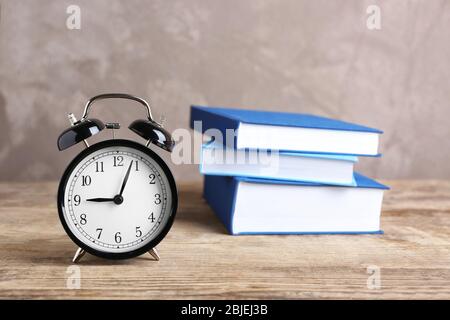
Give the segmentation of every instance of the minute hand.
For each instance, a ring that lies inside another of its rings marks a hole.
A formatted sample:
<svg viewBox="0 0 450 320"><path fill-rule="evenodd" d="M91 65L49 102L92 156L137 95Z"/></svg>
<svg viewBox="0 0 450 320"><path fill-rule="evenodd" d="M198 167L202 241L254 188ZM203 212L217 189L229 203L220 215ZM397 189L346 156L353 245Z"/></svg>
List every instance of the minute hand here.
<svg viewBox="0 0 450 320"><path fill-rule="evenodd" d="M124 178L120 191L119 196L122 196L124 190L128 180L130 173L133 162L133 159L130 163L129 167Z"/></svg>

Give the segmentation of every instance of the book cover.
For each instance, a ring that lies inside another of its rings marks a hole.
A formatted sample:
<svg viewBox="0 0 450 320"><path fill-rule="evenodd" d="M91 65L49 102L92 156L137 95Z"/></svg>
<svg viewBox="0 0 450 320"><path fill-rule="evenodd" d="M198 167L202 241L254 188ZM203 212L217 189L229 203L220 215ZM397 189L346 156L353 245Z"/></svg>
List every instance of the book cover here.
<svg viewBox="0 0 450 320"><path fill-rule="evenodd" d="M203 133L216 129L222 134L222 143L237 149L275 149L283 151L295 151L299 152L341 154L371 156L379 156L378 149L378 141L381 130L347 122L308 114L225 108L197 106L191 106L190 127ZM226 130L234 130L236 134L231 141L225 139L229 134Z"/></svg>
<svg viewBox="0 0 450 320"><path fill-rule="evenodd" d="M224 147L223 145L214 141L210 141L202 146L199 168L200 173L207 175L236 176L282 180L315 182L338 185L356 185L353 175L354 164L359 160L356 156L334 155L321 155L305 153L291 152L282 152L254 150L238 150Z"/></svg>
<svg viewBox="0 0 450 320"><path fill-rule="evenodd" d="M381 208L383 193L388 187L362 175L355 173L355 179L358 184L354 187L333 186L315 183L284 181L239 177L205 176L204 197L215 213L225 226L230 234L365 234L382 233L380 226Z"/></svg>

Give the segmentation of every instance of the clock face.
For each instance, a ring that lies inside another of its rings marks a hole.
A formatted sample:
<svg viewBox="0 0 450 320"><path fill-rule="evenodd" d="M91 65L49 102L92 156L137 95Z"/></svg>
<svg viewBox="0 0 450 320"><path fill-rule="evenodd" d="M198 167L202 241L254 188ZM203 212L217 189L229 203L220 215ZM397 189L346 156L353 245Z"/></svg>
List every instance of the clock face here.
<svg viewBox="0 0 450 320"><path fill-rule="evenodd" d="M149 250L162 240L171 227L176 210L177 198L175 183L170 171L161 159L154 152L140 144L126 140L110 140L96 144L85 150L76 157L66 171L61 182L59 193L59 205L60 217L64 227L71 238L81 247L89 252L99 256L114 258L125 258L139 255Z"/></svg>

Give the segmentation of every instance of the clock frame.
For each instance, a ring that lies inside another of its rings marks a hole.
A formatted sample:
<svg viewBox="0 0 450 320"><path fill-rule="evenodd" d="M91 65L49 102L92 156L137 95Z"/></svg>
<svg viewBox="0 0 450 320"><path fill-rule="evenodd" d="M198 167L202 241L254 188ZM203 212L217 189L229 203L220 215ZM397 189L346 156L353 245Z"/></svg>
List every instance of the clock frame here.
<svg viewBox="0 0 450 320"><path fill-rule="evenodd" d="M156 258L157 254L152 249L156 247L167 234L171 228L176 214L178 203L178 198L176 185L172 173L164 161L153 151L147 147L134 141L122 139L112 139L103 141L95 144L85 149L76 156L67 167L60 181L58 191L57 202L59 217L64 229L74 243L86 252L99 257L111 259L126 259L136 257L148 252ZM89 246L78 238L72 231L65 220L65 205L64 198L66 187L69 187L69 179L73 171L81 161L85 160L89 155L95 152L108 147L125 147L137 150L145 154L154 160L160 167L168 182L172 200L170 206L167 210L168 217L165 224L158 227L160 229L155 237L142 247L125 252L107 252L98 250Z"/></svg>

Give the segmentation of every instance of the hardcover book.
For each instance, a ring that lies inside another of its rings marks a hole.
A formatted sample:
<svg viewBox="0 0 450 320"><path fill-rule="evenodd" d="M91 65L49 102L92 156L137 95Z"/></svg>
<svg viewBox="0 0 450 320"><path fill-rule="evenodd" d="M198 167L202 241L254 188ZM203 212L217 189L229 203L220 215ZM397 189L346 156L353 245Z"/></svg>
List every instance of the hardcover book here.
<svg viewBox="0 0 450 320"><path fill-rule="evenodd" d="M281 181L241 177L213 176L209 175L205 176L204 193L204 198L225 226L230 234L337 234L381 233L380 226L380 219L383 193L388 187L359 174L355 173L356 186L352 187L334 186L315 183Z"/></svg>
<svg viewBox="0 0 450 320"><path fill-rule="evenodd" d="M317 182L338 185L355 185L355 181L353 177L353 171L354 165L358 158L354 156L342 155L323 155L280 151L282 152L255 150L238 150L224 147L223 144L212 141L202 146L200 166L199 167L200 173L207 175L240 176L281 180Z"/></svg>
<svg viewBox="0 0 450 320"><path fill-rule="evenodd" d="M222 143L237 149L269 149L298 152L343 154L367 156L378 156L378 149L380 130L356 124L308 114L264 111L196 106L191 106L191 113L190 124L193 129L199 130L203 133L210 129L217 129L223 136ZM226 140L228 130L236 130L232 141Z"/></svg>

